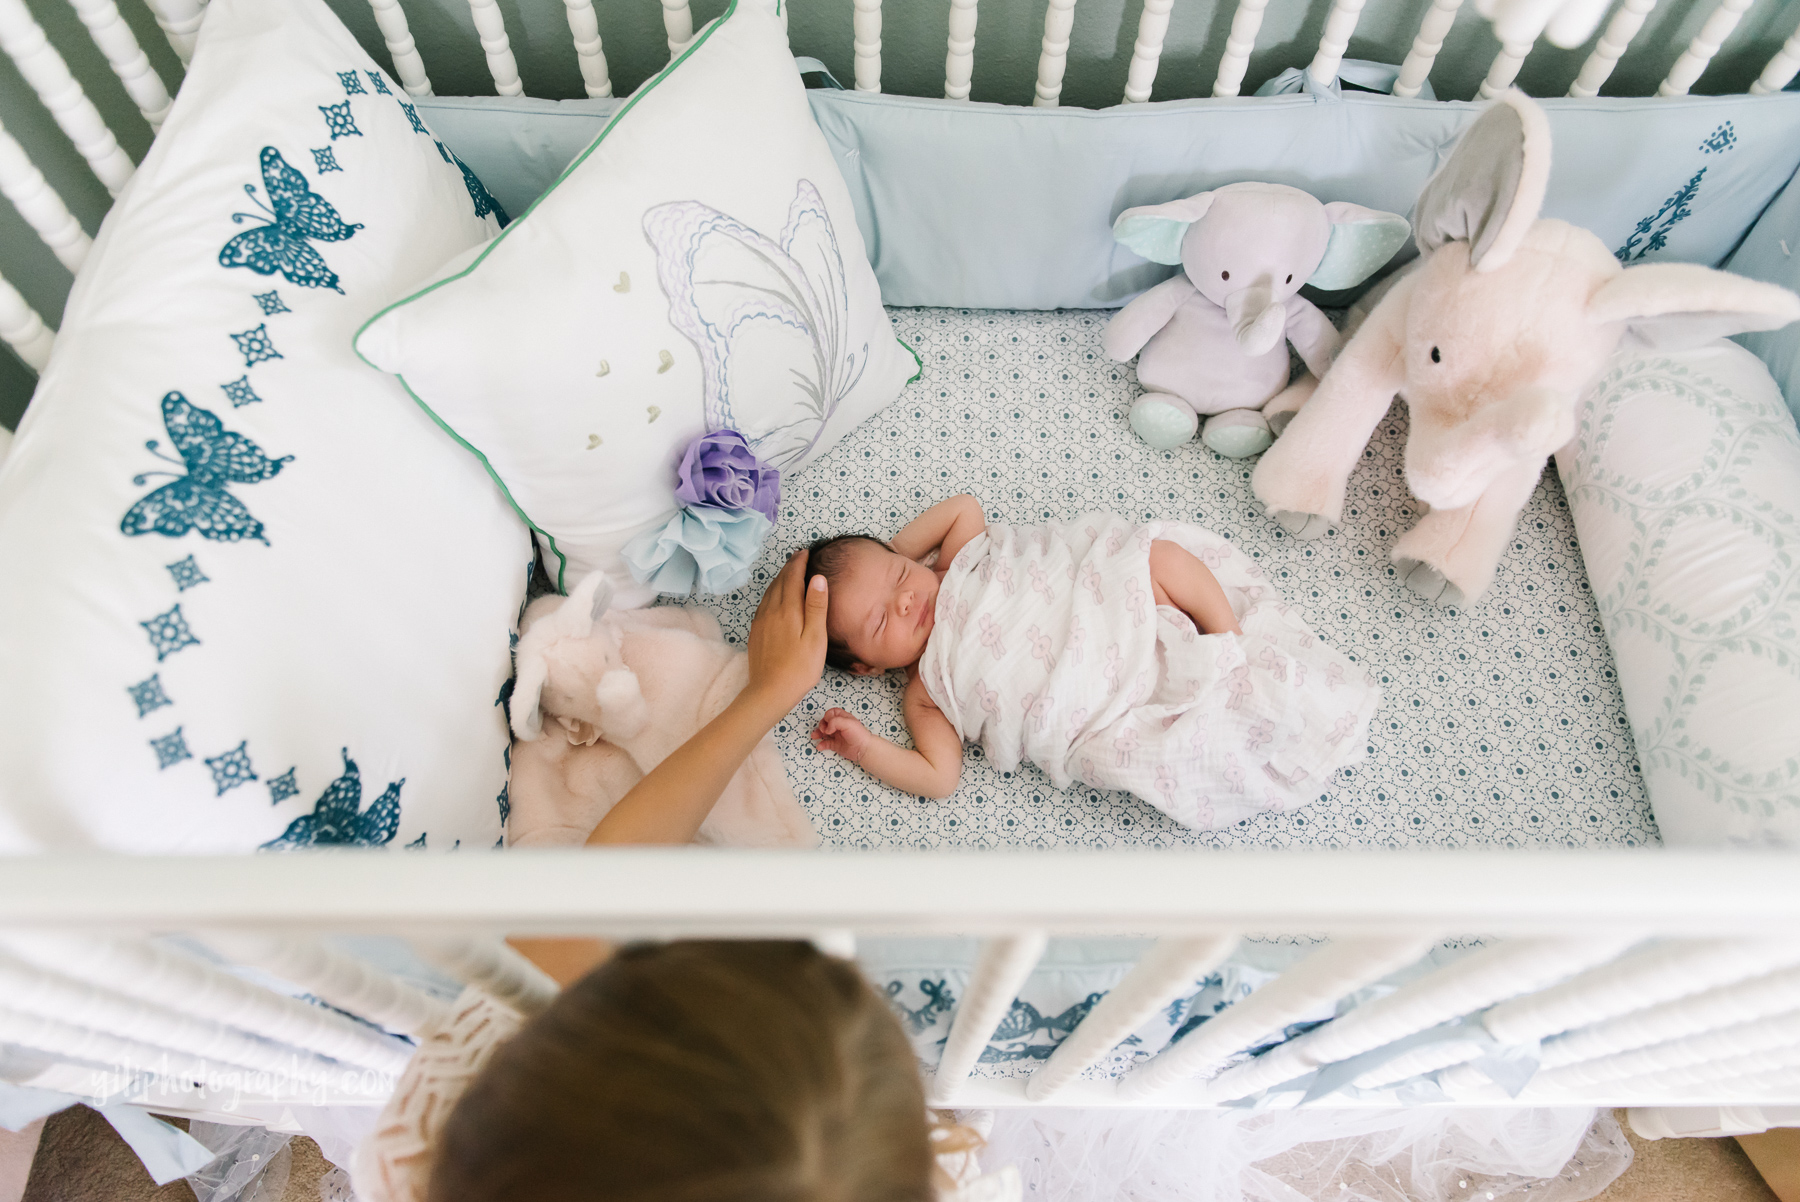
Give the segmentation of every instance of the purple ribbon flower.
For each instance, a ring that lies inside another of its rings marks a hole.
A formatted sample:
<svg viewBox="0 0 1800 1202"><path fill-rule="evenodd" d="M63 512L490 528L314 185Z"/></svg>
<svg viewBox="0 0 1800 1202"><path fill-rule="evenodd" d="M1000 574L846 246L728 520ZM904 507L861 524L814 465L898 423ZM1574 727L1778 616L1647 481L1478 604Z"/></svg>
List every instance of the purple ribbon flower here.
<svg viewBox="0 0 1800 1202"><path fill-rule="evenodd" d="M678 469L677 499L685 506L701 506L738 511L755 510L773 522L777 521L780 496L779 471L761 462L741 434L728 428L700 435L685 450Z"/></svg>

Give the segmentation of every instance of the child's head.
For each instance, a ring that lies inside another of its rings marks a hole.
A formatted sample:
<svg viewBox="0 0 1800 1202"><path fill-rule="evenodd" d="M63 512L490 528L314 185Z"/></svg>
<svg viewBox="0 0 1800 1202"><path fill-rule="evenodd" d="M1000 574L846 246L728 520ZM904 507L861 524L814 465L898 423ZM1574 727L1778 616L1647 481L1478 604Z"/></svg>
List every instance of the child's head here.
<svg viewBox="0 0 1800 1202"><path fill-rule="evenodd" d="M439 1138L429 1189L430 1202L761 1202L929 1202L933 1164L923 1088L907 1038L885 1003L851 967L803 943L690 942L629 948L562 993L552 1007L499 1049L457 1105Z"/></svg>
<svg viewBox="0 0 1800 1202"><path fill-rule="evenodd" d="M809 547L808 572L825 576L829 584L827 663L840 669L863 674L910 666L920 660L934 625L939 580L935 572L895 552L889 544L870 535L849 535L820 540Z"/></svg>

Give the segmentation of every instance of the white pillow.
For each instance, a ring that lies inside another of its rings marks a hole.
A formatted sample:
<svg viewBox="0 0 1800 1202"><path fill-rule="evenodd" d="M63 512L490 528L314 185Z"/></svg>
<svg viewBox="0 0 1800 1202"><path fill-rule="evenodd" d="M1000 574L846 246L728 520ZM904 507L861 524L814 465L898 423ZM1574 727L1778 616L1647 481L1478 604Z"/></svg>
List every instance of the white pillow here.
<svg viewBox="0 0 1800 1202"><path fill-rule="evenodd" d="M594 569L608 572L619 604L643 604L653 593L630 577L619 552L634 537L674 516L677 461L693 437L726 427L746 435L762 459L791 475L892 399L919 368L913 354L896 341L860 236L847 189L810 111L774 0L735 0L662 71L639 89L552 188L490 245L450 263L430 282L376 317L357 337L357 348L371 363L399 375L416 398L480 457L539 535L547 565L563 590Z"/></svg>
<svg viewBox="0 0 1800 1202"><path fill-rule="evenodd" d="M1800 844L1800 435L1773 379L1756 355L1724 341L1680 352L1626 349L1580 403L1577 440L1556 456L1593 590L1604 619L1652 808L1666 845Z"/></svg>
<svg viewBox="0 0 1800 1202"><path fill-rule="evenodd" d="M493 846L500 835L508 735L496 698L510 673L509 638L526 582L530 538L480 469L388 378L356 360L349 341L358 323L403 286L497 231L476 190L322 0L212 0L178 101L142 165L110 214L70 297L56 348L0 474L0 851L92 847L151 853L247 851L269 842Z"/></svg>

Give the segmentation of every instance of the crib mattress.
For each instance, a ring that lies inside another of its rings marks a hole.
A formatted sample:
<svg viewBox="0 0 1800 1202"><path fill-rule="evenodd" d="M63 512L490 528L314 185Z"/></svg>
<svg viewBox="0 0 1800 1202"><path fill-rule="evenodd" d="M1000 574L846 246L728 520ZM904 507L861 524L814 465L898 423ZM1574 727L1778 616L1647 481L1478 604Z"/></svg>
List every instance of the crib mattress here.
<svg viewBox="0 0 1800 1202"><path fill-rule="evenodd" d="M1522 515L1519 531L1488 595L1471 607L1428 604L1401 586L1388 562L1389 548L1418 512L1401 475L1407 412L1397 403L1379 428L1351 482L1344 524L1315 542L1295 541L1265 517L1250 488L1251 461L1223 460L1196 441L1174 452L1155 451L1130 432L1125 413L1137 390L1133 367L1107 361L1099 345L1108 313L894 309L895 330L923 359L923 374L898 400L785 485L781 519L745 590L709 600L730 639L743 640L763 587L793 548L827 535L863 530L885 537L936 500L964 491L980 497L991 519L1023 525L1105 508L1133 518L1193 521L1220 532L1258 560L1318 633L1380 679L1385 699L1371 727L1367 759L1339 773L1327 798L1290 813L1268 813L1220 831L1190 831L1131 795L1080 786L1058 791L1033 765L1002 773L970 747L960 788L946 800L923 799L887 788L839 758L813 750L806 735L823 710L841 705L874 730L903 742L899 678L855 678L832 670L776 733L793 786L828 847L877 849L1327 846L1639 846L1658 842L1605 636L1556 474L1548 472Z"/></svg>

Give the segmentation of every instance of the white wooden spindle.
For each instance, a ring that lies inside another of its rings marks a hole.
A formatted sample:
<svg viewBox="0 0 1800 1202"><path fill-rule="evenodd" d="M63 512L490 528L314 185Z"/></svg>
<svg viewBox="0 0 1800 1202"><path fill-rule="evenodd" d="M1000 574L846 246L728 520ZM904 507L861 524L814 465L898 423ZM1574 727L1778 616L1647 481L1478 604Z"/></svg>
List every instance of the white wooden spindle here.
<svg viewBox="0 0 1800 1202"><path fill-rule="evenodd" d="M448 1015L447 1004L315 938L246 933L219 933L206 936L205 942L229 961L260 968L313 994L333 1006L400 1033L412 1035L432 1020Z"/></svg>
<svg viewBox="0 0 1800 1202"><path fill-rule="evenodd" d="M1590 965L1612 958L1633 939L1619 937L1587 939L1519 939L1482 949L1270 1051L1254 1061L1225 1071L1209 1083L1206 1093L1209 1100L1226 1101L1250 1095L1318 1068L1365 1052L1508 998L1544 987Z"/></svg>
<svg viewBox="0 0 1800 1202"><path fill-rule="evenodd" d="M0 335L29 367L41 373L47 364L55 341L54 333L11 283L0 277Z"/></svg>
<svg viewBox="0 0 1800 1202"><path fill-rule="evenodd" d="M1702 74L1726 38L1735 28L1754 0L1721 0L1656 91L1660 97L1685 95Z"/></svg>
<svg viewBox="0 0 1800 1202"><path fill-rule="evenodd" d="M946 67L945 98L966 101L970 95L977 16L977 0L951 0L948 28Z"/></svg>
<svg viewBox="0 0 1800 1202"><path fill-rule="evenodd" d="M1586 60L1568 92L1569 97L1584 98L1595 96L1613 71L1618 61L1655 7L1657 0L1625 0L1606 27L1595 47Z"/></svg>
<svg viewBox="0 0 1800 1202"><path fill-rule="evenodd" d="M1318 87L1328 87L1335 81L1342 61L1366 0L1333 0L1315 56L1306 72Z"/></svg>
<svg viewBox="0 0 1800 1202"><path fill-rule="evenodd" d="M578 64L583 78L586 95L591 98L611 97L613 92L592 0L565 0L566 16L578 57Z"/></svg>
<svg viewBox="0 0 1800 1202"><path fill-rule="evenodd" d="M1782 91L1800 71L1800 30L1796 30L1768 62L1758 79L1751 84L1749 90L1751 94L1764 95Z"/></svg>
<svg viewBox="0 0 1800 1202"><path fill-rule="evenodd" d="M930 1088L933 1105L949 1104L975 1066L982 1052L1044 951L1048 940L1041 932L985 940L958 1007Z"/></svg>
<svg viewBox="0 0 1800 1202"><path fill-rule="evenodd" d="M1158 941L1111 991L1103 997L1026 1083L1026 1098L1041 1103L1055 1095L1102 1058L1154 1014L1191 989L1228 956L1238 943L1237 936L1213 936L1197 938L1166 938Z"/></svg>
<svg viewBox="0 0 1800 1202"><path fill-rule="evenodd" d="M468 0L471 13L497 93L502 96L520 96L523 90L515 58L511 50L502 15L496 0Z"/></svg>
<svg viewBox="0 0 1800 1202"><path fill-rule="evenodd" d="M1792 968L1663 1003L1573 1031L1544 1044L1542 1064L1553 1068L1684 1036L1800 1008L1800 968Z"/></svg>
<svg viewBox="0 0 1800 1202"><path fill-rule="evenodd" d="M21 0L0 0L0 49L4 50L107 190L116 197L133 174L134 167L95 108Z"/></svg>
<svg viewBox="0 0 1800 1202"><path fill-rule="evenodd" d="M410 31L407 19L397 0L369 0L370 6L402 87L411 97L433 96L432 87Z"/></svg>
<svg viewBox="0 0 1800 1202"><path fill-rule="evenodd" d="M1698 1063L1677 1064L1604 1084L1605 1095L1641 1098L1649 1102L1665 1099L1677 1103L1698 1097L1710 1102L1764 1100L1789 1103L1795 1095L1795 1069L1800 1067L1800 1043L1788 1042L1781 1045L1708 1058ZM1565 1089L1535 1082L1521 1097L1521 1101L1540 1104L1565 1100L1570 1096Z"/></svg>
<svg viewBox="0 0 1800 1202"><path fill-rule="evenodd" d="M0 934L0 947L35 965L132 996L352 1064L388 1073L400 1072L411 1055L409 1046L337 1013L254 986L190 954L148 940Z"/></svg>
<svg viewBox="0 0 1800 1202"><path fill-rule="evenodd" d="M1149 100L1158 69L1174 0L1144 0L1129 67L1124 99L1128 103L1143 103ZM1268 0L1251 0L1264 4Z"/></svg>
<svg viewBox="0 0 1800 1202"><path fill-rule="evenodd" d="M1511 87L1533 46L1531 41L1503 43L1492 61L1488 72L1478 89L1478 98L1485 100L1492 99Z"/></svg>
<svg viewBox="0 0 1800 1202"><path fill-rule="evenodd" d="M1058 105L1069 51L1074 9L1076 0L1048 0L1033 105L1037 107L1054 107Z"/></svg>
<svg viewBox="0 0 1800 1202"><path fill-rule="evenodd" d="M1245 998L1239 1000L1161 1053L1138 1065L1119 1081L1120 1096L1138 1100L1156 1096L1184 1081L1200 1076L1258 1039L1298 1021L1397 970L1416 962L1436 941L1425 937L1344 940L1323 946Z"/></svg>
<svg viewBox="0 0 1800 1202"><path fill-rule="evenodd" d="M1393 89L1393 96L1413 99L1419 95L1441 49L1444 41L1464 0L1434 0L1423 17L1419 30L1403 63Z"/></svg>
<svg viewBox="0 0 1800 1202"><path fill-rule="evenodd" d="M508 1006L528 1018L547 1009L559 991L555 981L512 948L496 939L458 938L415 939L410 942L417 953L429 963L465 984L478 987L496 1001Z"/></svg>
<svg viewBox="0 0 1800 1202"><path fill-rule="evenodd" d="M0 957L0 995L13 1012L55 1020L136 1042L257 1071L321 1076L343 1067L295 1048L259 1039L221 1023L200 1019L175 1009L149 1003L5 957Z"/></svg>
<svg viewBox="0 0 1800 1202"><path fill-rule="evenodd" d="M132 31L122 18L113 0L71 0L72 5L123 86L153 131L159 129L171 106L171 99L161 78L154 70Z"/></svg>
<svg viewBox="0 0 1800 1202"><path fill-rule="evenodd" d="M0 1006L0 1043L17 1044L56 1056L96 1065L142 1068L154 1065L161 1072L174 1079L205 1080L209 1065L203 1059L155 1045L122 1038L113 1034L81 1027L52 1018L30 1014Z"/></svg>
<svg viewBox="0 0 1800 1202"><path fill-rule="evenodd" d="M882 40L882 0L854 0L853 39L855 90L869 92L880 92Z"/></svg>
<svg viewBox="0 0 1800 1202"><path fill-rule="evenodd" d="M667 44L672 57L694 36L693 21L689 0L661 0L663 20Z"/></svg>
<svg viewBox="0 0 1800 1202"><path fill-rule="evenodd" d="M204 13L204 6L201 0L146 0L167 40L185 69L191 61L199 29Z"/></svg>
<svg viewBox="0 0 1800 1202"><path fill-rule="evenodd" d="M1759 1052L1771 1052L1800 1045L1800 1010L1688 1036L1670 1041L1549 1070L1533 1082L1534 1091L1565 1093L1596 1085L1726 1060Z"/></svg>
<svg viewBox="0 0 1800 1202"><path fill-rule="evenodd" d="M44 243L71 273L79 271L91 247L91 240L59 195L50 186L19 143L0 126L0 191L33 228Z"/></svg>
<svg viewBox="0 0 1800 1202"><path fill-rule="evenodd" d="M1239 95L1248 64L1248 57L1253 51L1268 0L1238 0L1212 92L1215 97L1233 97ZM1167 22L1165 5L1164 25Z"/></svg>

